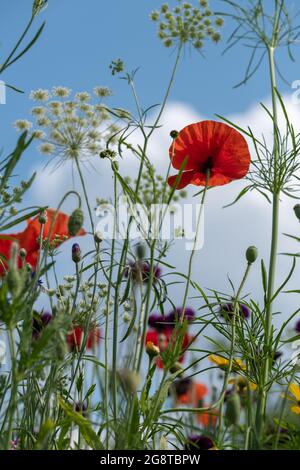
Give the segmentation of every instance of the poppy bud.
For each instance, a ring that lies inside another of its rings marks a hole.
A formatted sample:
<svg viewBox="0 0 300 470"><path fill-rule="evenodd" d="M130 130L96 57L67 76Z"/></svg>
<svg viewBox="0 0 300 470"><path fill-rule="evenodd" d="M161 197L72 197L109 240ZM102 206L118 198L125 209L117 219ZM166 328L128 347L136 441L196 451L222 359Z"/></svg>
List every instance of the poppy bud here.
<svg viewBox="0 0 300 470"><path fill-rule="evenodd" d="M39 216L39 223L43 225L44 223L45 225L48 219L47 212L46 210L45 210L41 212Z"/></svg>
<svg viewBox="0 0 300 470"><path fill-rule="evenodd" d="M172 130L170 133L170 135L172 139L176 139L178 137L179 133L177 130Z"/></svg>
<svg viewBox="0 0 300 470"><path fill-rule="evenodd" d="M7 277L6 277L8 289L12 296L12 297L16 297L21 293L22 287L22 281L18 271L17 268L11 268L8 272Z"/></svg>
<svg viewBox="0 0 300 470"><path fill-rule="evenodd" d="M44 8L47 6L47 0L34 0L33 6L32 9L32 16L35 16L39 14L42 10Z"/></svg>
<svg viewBox="0 0 300 470"><path fill-rule="evenodd" d="M19 254L22 260L24 260L26 258L27 252L24 248L21 248L19 252Z"/></svg>
<svg viewBox="0 0 300 470"><path fill-rule="evenodd" d="M100 244L102 242L101 233L99 232L95 232L94 235L94 239L95 243Z"/></svg>
<svg viewBox="0 0 300 470"><path fill-rule="evenodd" d="M246 258L249 264L251 264L255 262L257 258L258 254L258 251L256 247L254 246L250 246L246 251Z"/></svg>
<svg viewBox="0 0 300 470"><path fill-rule="evenodd" d="M295 214L299 221L300 221L300 204L296 204L294 207L294 210Z"/></svg>
<svg viewBox="0 0 300 470"><path fill-rule="evenodd" d="M72 259L76 264L80 262L81 258L81 251L80 247L78 243L74 243L72 247Z"/></svg>
<svg viewBox="0 0 300 470"><path fill-rule="evenodd" d="M78 208L73 211L73 212L69 218L68 225L68 231L71 236L76 236L83 224L84 219L84 215L82 209Z"/></svg>
<svg viewBox="0 0 300 470"><path fill-rule="evenodd" d="M241 404L240 397L237 392L233 392L227 397L226 401L226 405L225 418L229 426L230 425L236 425L239 423L241 410Z"/></svg>
<svg viewBox="0 0 300 470"><path fill-rule="evenodd" d="M160 350L153 342L149 341L146 344L146 352L148 355L150 359L151 359L159 355L160 354Z"/></svg>
<svg viewBox="0 0 300 470"><path fill-rule="evenodd" d="M145 248L144 244L140 243L138 243L136 247L136 254L138 259L140 260L144 259L145 255Z"/></svg>
<svg viewBox="0 0 300 470"><path fill-rule="evenodd" d="M169 369L169 370L171 374L182 371L181 372L181 374L183 370L181 364L179 362L175 362Z"/></svg>

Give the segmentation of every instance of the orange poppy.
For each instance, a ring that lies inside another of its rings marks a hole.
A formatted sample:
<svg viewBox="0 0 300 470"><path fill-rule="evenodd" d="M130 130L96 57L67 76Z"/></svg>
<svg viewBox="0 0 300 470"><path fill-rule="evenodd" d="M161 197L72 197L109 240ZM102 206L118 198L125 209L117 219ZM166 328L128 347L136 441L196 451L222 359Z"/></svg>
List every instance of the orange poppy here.
<svg viewBox="0 0 300 470"><path fill-rule="evenodd" d="M202 403L205 397L208 393L208 389L207 386L201 383L193 382L195 381L187 379L183 379L177 383L180 387L181 384L182 391L183 393L177 393L180 392L178 385L176 393L177 394L176 403L178 404L187 404L187 405L191 404L196 407L201 406L200 404ZM186 385L186 387L183 386Z"/></svg>
<svg viewBox="0 0 300 470"><path fill-rule="evenodd" d="M24 248L26 251L26 261L35 269L37 264L39 249L40 249L39 242L41 224L39 220L39 215L34 218L27 220L27 226L24 231L14 234L1 235L1 237L7 236L8 238L0 238L0 252L2 261L0 264L0 275L4 273L7 264L3 259L9 260L12 244L14 241L18 242L19 248ZM69 216L59 211L55 217L56 210L52 209L47 209L47 220L43 228L43 232L42 236L43 240L53 241L55 237L58 237L61 242L68 238L73 238L69 235L68 226ZM84 229L81 229L76 236L86 235ZM21 259L19 259L19 265L21 268Z"/></svg>
<svg viewBox="0 0 300 470"><path fill-rule="evenodd" d="M180 176L176 175L169 177L168 182L170 186L176 185L176 189L180 189L190 184L198 186L205 186L206 182L207 172L209 170L208 186L219 186L227 184L234 180L243 178L247 173L249 169L251 159L248 145L244 137L236 130L226 124L213 121L203 121L201 122L189 125L182 129L171 146L169 152L173 167L178 170L183 170Z"/></svg>

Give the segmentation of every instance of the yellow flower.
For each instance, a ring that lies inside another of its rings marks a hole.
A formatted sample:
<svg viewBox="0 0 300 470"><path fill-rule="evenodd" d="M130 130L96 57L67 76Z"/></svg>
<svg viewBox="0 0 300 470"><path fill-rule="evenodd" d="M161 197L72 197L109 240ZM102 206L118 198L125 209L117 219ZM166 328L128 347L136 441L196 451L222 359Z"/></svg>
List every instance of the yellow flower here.
<svg viewBox="0 0 300 470"><path fill-rule="evenodd" d="M294 402L294 405L290 408L293 413L300 415L300 386L294 383L293 383L291 384L290 384L288 389L290 393L293 396L287 395L281 395L285 398L286 398L291 401Z"/></svg>
<svg viewBox="0 0 300 470"><path fill-rule="evenodd" d="M249 380L243 376L237 376L239 377L230 379L228 383L230 384L234 384L238 388L239 392L243 393L247 391L247 387L249 387L250 390L255 391L257 388L257 384Z"/></svg>
<svg viewBox="0 0 300 470"><path fill-rule="evenodd" d="M229 364L229 360L220 356L214 354L209 356L209 360L214 363L219 367L223 369L227 368ZM232 370L234 371L245 370L246 368L245 364L239 359L234 358L233 361L232 366Z"/></svg>

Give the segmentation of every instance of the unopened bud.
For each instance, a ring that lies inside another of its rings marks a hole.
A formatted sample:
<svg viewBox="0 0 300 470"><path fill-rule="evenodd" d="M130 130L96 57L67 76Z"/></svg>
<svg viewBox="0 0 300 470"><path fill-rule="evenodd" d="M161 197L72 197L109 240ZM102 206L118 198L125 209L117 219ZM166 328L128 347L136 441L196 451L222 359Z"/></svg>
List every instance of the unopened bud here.
<svg viewBox="0 0 300 470"><path fill-rule="evenodd" d="M84 215L82 209L78 208L73 211L73 212L69 218L68 225L68 231L71 236L76 236L79 231L82 227L84 219Z"/></svg>
<svg viewBox="0 0 300 470"><path fill-rule="evenodd" d="M21 258L22 259L24 260L26 258L27 252L24 248L21 248L19 252L19 254Z"/></svg>
<svg viewBox="0 0 300 470"><path fill-rule="evenodd" d="M300 221L300 204L296 204L294 207L294 210L295 214L299 221Z"/></svg>
<svg viewBox="0 0 300 470"><path fill-rule="evenodd" d="M150 359L152 359L160 354L160 350L158 346L154 345L154 343L150 341L149 340L146 344L146 352L148 355Z"/></svg>
<svg viewBox="0 0 300 470"><path fill-rule="evenodd" d="M231 393L230 393L226 400L226 405L225 418L229 426L230 425L236 425L239 423L241 411L241 403L239 394L235 392Z"/></svg>
<svg viewBox="0 0 300 470"><path fill-rule="evenodd" d="M136 254L138 259L140 260L144 259L146 253L145 252L145 245L141 243L138 243L136 247Z"/></svg>
<svg viewBox="0 0 300 470"><path fill-rule="evenodd" d="M258 254L258 251L256 247L254 246L250 246L246 251L246 258L249 264L251 264L255 262L257 258Z"/></svg>
<svg viewBox="0 0 300 470"><path fill-rule="evenodd" d="M45 210L41 212L39 216L39 219L38 219L41 225L42 224L46 224L47 220L48 220L47 211Z"/></svg>
<svg viewBox="0 0 300 470"><path fill-rule="evenodd" d="M171 374L182 371L183 373L183 369L180 363L179 362L175 362L170 368L169 370ZM179 373L178 375L180 375Z"/></svg>
<svg viewBox="0 0 300 470"><path fill-rule="evenodd" d="M78 243L74 243L72 247L72 259L75 263L79 263L81 259L81 251L80 247Z"/></svg>
<svg viewBox="0 0 300 470"><path fill-rule="evenodd" d="M100 244L102 241L101 233L99 232L95 232L94 235L94 239L97 244Z"/></svg>

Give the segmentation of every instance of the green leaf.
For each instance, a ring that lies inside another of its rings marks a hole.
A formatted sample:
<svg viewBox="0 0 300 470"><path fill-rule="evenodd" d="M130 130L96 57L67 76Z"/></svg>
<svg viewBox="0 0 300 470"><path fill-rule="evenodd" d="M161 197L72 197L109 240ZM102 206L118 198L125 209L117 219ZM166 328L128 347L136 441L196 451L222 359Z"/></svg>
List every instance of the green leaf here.
<svg viewBox="0 0 300 470"><path fill-rule="evenodd" d="M72 406L68 404L60 397L58 399L60 406L65 413L67 417L79 427L81 434L83 438L86 442L88 446L89 446L94 450L103 450L104 448L99 437L95 432L92 427L89 421L79 413L74 410Z"/></svg>

